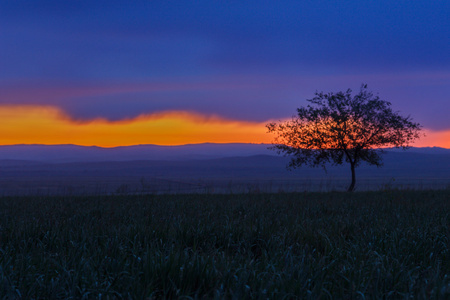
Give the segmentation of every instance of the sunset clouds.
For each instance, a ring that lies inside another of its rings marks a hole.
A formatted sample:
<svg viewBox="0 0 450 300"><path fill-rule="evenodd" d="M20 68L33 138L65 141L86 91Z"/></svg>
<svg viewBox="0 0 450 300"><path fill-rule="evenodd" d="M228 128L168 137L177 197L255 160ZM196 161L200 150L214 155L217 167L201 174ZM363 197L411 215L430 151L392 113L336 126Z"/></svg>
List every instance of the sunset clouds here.
<svg viewBox="0 0 450 300"><path fill-rule="evenodd" d="M23 106L0 105L0 126L3 130L0 139L0 145L25 144L73 144L89 146L113 147L118 146L143 144L178 145L197 143L272 143L273 136L266 133L265 122L255 122L232 120L185 111L171 111L139 116L134 118L117 121L111 121L99 118L86 121L75 120L56 107L31 105ZM426 136L413 145L423 147L438 146L450 148L450 131L434 131L426 130Z"/></svg>
<svg viewBox="0 0 450 300"><path fill-rule="evenodd" d="M3 123L7 130L0 143L62 143L108 145L139 143L183 143L236 141L249 142L268 142L264 126L268 121L288 118L318 91L335 92L349 88L356 90L364 83L403 115L410 115L430 133L423 143L446 147L449 130L450 92L450 1L413 1L273 1L216 2L204 0L193 2L137 1L25 1L0 1L0 105ZM167 131L157 131L162 127Z"/></svg>
<svg viewBox="0 0 450 300"><path fill-rule="evenodd" d="M270 137L265 134L266 130L263 123L228 120L215 116L207 116L189 112L175 111L166 112L150 115L142 115L132 119L117 121L109 121L105 119L95 119L88 121L78 121L72 119L59 109L48 106L0 106L0 126L3 132L0 138L0 144L6 145L17 144L73 144L90 146L91 145L106 147L143 144L178 145L193 143L228 143L232 142L251 143L269 142Z"/></svg>

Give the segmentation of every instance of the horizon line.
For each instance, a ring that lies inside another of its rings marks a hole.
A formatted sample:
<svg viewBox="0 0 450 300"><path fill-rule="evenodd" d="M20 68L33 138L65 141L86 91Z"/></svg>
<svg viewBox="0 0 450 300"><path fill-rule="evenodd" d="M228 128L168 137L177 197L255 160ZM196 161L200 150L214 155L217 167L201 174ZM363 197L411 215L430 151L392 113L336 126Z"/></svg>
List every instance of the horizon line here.
<svg viewBox="0 0 450 300"><path fill-rule="evenodd" d="M202 143L190 143L173 145L153 144L140 144L122 145L109 147L105 146L93 145L85 145L65 143L63 144L50 144L32 143L28 144L26 143L12 144L8 144L0 145L0 147L26 146L46 146L50 147L55 146L72 146L90 148L97 148L108 149L130 147L148 146L163 147L177 147L186 146L209 145L266 145L270 146L275 144L269 143L256 143L248 142L250 143L238 142L222 142L224 143L216 142L204 142ZM406 149L410 148L423 149L432 148L436 148L441 149L450 150L450 148L443 147L439 146L411 146ZM385 148L381 147L373 149L400 149L403 147L387 147Z"/></svg>

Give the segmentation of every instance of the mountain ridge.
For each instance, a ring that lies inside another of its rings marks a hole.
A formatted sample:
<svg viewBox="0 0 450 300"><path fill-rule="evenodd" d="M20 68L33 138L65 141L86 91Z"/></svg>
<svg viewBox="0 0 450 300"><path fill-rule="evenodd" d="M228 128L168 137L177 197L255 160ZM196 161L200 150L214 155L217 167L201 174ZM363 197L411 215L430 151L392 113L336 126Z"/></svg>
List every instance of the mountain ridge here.
<svg viewBox="0 0 450 300"><path fill-rule="evenodd" d="M214 143L205 143L201 144L191 144L170 146L147 144L114 147L110 148L95 146L84 146L69 144L54 145L34 144L0 145L0 160L14 160L61 163L70 162L121 161L150 160L173 160L177 161L190 160L205 160L218 158L261 155L266 155L279 156L276 152L269 149L270 144L231 143L222 144ZM438 154L450 155L450 149L435 147L412 147L404 153ZM391 148L383 149L385 153L403 153L402 149Z"/></svg>

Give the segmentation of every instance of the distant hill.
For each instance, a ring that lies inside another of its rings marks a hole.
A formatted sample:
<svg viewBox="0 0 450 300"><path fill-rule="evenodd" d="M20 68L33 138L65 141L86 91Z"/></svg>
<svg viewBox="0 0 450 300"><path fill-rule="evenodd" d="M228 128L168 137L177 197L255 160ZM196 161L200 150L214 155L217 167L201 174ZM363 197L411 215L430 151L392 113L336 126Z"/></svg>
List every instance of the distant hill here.
<svg viewBox="0 0 450 300"><path fill-rule="evenodd" d="M185 160L199 160L242 156L265 155L270 155L277 156L277 152L267 149L271 145L263 144L243 144L239 143L225 144L220 144L206 143L204 144L196 144L177 146L169 146L147 145L126 146L110 148L104 148L93 146L61 145L18 145L0 146L0 160L20 160L59 163L70 162L118 161L153 160L172 160L176 161ZM450 153L450 149L435 148L414 148L408 149L406 153L437 154L445 155ZM388 152L398 152L403 153L402 149L387 149Z"/></svg>
<svg viewBox="0 0 450 300"><path fill-rule="evenodd" d="M350 167L346 164L336 167L328 167L326 172L320 168L304 167L289 171L285 168L290 158L281 156L267 149L268 145L260 144L201 144L169 147L150 145L111 148L85 147L70 145L59 145L55 146L33 145L0 146L0 195L35 194L94 194L136 192L174 192L178 193L193 192L246 192L256 190L268 191L345 190L350 181ZM395 149L387 149L383 157L384 166L380 168L363 164L357 168L357 190L378 189L385 187L418 188L450 188L450 149L434 148L413 148L406 151Z"/></svg>
<svg viewBox="0 0 450 300"><path fill-rule="evenodd" d="M207 143L203 144L196 144L177 146L169 146L147 145L124 146L111 148L105 148L93 146L61 145L14 145L0 146L0 160L8 159L13 160L26 160L46 162L55 162L59 163L64 162L111 161L155 160L181 160L204 159L211 159L224 157L245 156L264 154L268 155L277 153L267 149L270 145L262 144L220 144Z"/></svg>

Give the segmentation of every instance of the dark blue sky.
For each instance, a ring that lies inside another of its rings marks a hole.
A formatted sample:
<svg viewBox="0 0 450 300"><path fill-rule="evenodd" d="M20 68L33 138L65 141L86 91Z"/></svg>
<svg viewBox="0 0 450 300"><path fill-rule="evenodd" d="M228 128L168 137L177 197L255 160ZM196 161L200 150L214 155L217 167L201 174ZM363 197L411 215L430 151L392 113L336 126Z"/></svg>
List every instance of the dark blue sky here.
<svg viewBox="0 0 450 300"><path fill-rule="evenodd" d="M119 1L0 1L0 104L37 104L56 105L78 120L100 117L116 120L165 110L187 110L219 115L232 119L261 121L290 117L316 90L331 91L357 89L363 81L384 99L391 101L396 109L411 115L431 130L450 129L449 113L450 107L450 1L386 1Z"/></svg>

